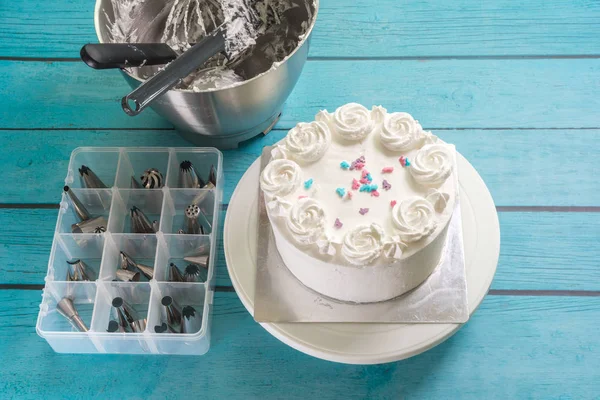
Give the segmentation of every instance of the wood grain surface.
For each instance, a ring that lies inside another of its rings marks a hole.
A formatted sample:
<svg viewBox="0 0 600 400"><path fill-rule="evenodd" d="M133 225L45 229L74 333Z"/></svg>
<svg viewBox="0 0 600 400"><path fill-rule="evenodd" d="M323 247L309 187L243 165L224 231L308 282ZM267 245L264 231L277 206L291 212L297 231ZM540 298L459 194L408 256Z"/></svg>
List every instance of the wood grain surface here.
<svg viewBox="0 0 600 400"><path fill-rule="evenodd" d="M335 110L339 105L353 101L368 105L384 105L387 109L408 111L421 121L426 129L451 128L600 128L597 117L600 101L597 90L600 73L600 59L432 60L365 60L308 61L297 85L289 99L277 127L288 130L299 121L311 120L320 109ZM136 117L129 117L120 108L120 99L131 90L119 72L111 70L96 71L79 62L50 62L0 61L0 91L5 94L0 100L0 129L29 128L163 128L172 126L149 109Z"/></svg>
<svg viewBox="0 0 600 400"><path fill-rule="evenodd" d="M468 323L449 340L425 353L404 361L376 366L350 366L321 361L291 349L267 333L245 310L230 285L220 237L211 349L204 357L190 357L56 354L34 330L56 221L57 205L71 151L78 146L187 146L167 122L149 110L134 119L123 114L118 101L130 89L117 71L93 71L77 60L81 45L96 41L93 24L93 1L57 0L53 2L27 1L0 1L0 166L4 184L0 193L0 355L0 399L154 398L170 399L200 396L205 398L434 399L600 399L600 207L599 167L600 105L600 2L587 0L512 1L322 0L307 64L274 132L224 153L224 210L240 177L258 156L263 146L277 142L296 122L310 120L319 109L333 110L349 100L412 113L425 126L456 147L479 172L493 195L499 213L502 241L498 268L490 293Z"/></svg>
<svg viewBox="0 0 600 400"><path fill-rule="evenodd" d="M551 0L542 2L516 2L509 0L500 0L492 2L480 2L469 0L444 1L394 0L357 0L349 2L345 0L321 0L320 11L313 37L314 44L311 48L310 57L427 57L533 55L600 55L600 27L597 20L600 5L594 1ZM93 1L59 0L51 2L38 2L34 0L24 0L17 2L8 1L0 3L0 55L15 57L77 58L82 44L97 41L93 24Z"/></svg>

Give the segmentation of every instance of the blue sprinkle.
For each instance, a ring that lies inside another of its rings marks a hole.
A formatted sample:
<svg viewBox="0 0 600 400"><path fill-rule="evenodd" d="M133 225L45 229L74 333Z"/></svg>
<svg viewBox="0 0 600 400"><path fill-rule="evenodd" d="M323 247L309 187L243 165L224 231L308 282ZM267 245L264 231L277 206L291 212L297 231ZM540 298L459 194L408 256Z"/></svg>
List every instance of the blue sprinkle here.
<svg viewBox="0 0 600 400"><path fill-rule="evenodd" d="M343 198L345 195L345 189L343 188L338 188L337 187L336 192L339 196Z"/></svg>
<svg viewBox="0 0 600 400"><path fill-rule="evenodd" d="M366 176L366 178L370 183L372 180L372 178L370 173L369 172Z"/></svg>
<svg viewBox="0 0 600 400"><path fill-rule="evenodd" d="M405 167L406 166L407 167L411 165L408 159L406 159Z"/></svg>
<svg viewBox="0 0 600 400"><path fill-rule="evenodd" d="M343 161L340 163L340 167L343 169L348 169L350 168L350 164L348 162L344 161Z"/></svg>
<svg viewBox="0 0 600 400"><path fill-rule="evenodd" d="M304 182L304 186L306 190L310 189L313 183L313 179L312 178Z"/></svg>
<svg viewBox="0 0 600 400"><path fill-rule="evenodd" d="M359 192L362 192L369 191L369 185L364 184L360 186Z"/></svg>
<svg viewBox="0 0 600 400"><path fill-rule="evenodd" d="M374 184L373 184L371 185L370 186L370 190L369 190L370 192L375 191L378 189L378 185Z"/></svg>

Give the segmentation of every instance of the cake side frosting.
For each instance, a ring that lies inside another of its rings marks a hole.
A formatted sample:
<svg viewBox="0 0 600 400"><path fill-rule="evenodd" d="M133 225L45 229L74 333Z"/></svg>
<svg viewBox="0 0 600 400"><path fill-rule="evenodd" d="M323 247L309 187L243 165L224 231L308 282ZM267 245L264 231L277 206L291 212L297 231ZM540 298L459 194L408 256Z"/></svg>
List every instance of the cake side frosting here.
<svg viewBox="0 0 600 400"><path fill-rule="evenodd" d="M260 180L278 249L289 269L306 285L328 296L351 301L380 301L415 287L431 273L440 260L448 223L451 217L456 197L455 149L424 129L410 114L401 112L389 113L381 106L369 110L359 104L351 103L338 108L334 113L320 111L312 122L297 124L272 151L272 159L262 172ZM361 286L361 282L377 285L376 290L348 291L349 287Z"/></svg>

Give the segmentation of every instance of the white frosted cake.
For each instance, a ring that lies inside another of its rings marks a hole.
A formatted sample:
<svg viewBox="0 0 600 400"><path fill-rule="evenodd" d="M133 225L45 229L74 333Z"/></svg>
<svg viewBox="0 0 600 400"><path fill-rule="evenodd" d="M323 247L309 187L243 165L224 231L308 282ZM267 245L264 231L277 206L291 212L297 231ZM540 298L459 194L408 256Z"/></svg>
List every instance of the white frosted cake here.
<svg viewBox="0 0 600 400"><path fill-rule="evenodd" d="M320 111L313 122L297 124L272 151L272 159L262 172L260 182L278 250L288 269L306 286L331 298L358 303L383 301L399 296L424 282L440 262L445 242L447 230L457 196L456 185L455 149L427 131L409 114L401 112L389 113L380 106L370 110L359 104L349 103L331 113Z"/></svg>

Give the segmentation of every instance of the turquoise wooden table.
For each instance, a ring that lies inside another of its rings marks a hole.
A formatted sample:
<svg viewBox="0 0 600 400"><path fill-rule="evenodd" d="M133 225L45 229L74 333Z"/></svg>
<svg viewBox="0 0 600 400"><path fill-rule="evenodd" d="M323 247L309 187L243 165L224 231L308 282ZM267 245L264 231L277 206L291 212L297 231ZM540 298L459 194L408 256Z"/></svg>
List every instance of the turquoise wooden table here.
<svg viewBox="0 0 600 400"><path fill-rule="evenodd" d="M350 366L321 361L287 347L262 329L242 306L230 284L222 253L218 270L211 351L203 357L84 355L56 355L34 330L57 212L57 204L70 153L77 146L186 146L169 124L150 111L133 119L120 111L119 98L129 90L121 76L113 71L93 71L77 60L80 45L94 41L92 0L0 1L0 165L3 185L0 198L0 398L191 398L348 398L498 398L581 399L600 398L600 114L600 2L585 0L508 1L323 0L307 66L274 132L224 156L226 180L224 199L226 204L241 175L259 154L262 146L278 141L295 122L310 119L320 108L332 109L351 101L411 112L443 139L454 144L481 174L497 203L502 235L501 256L492 289L470 321L448 341L421 355L399 362L376 366Z"/></svg>

